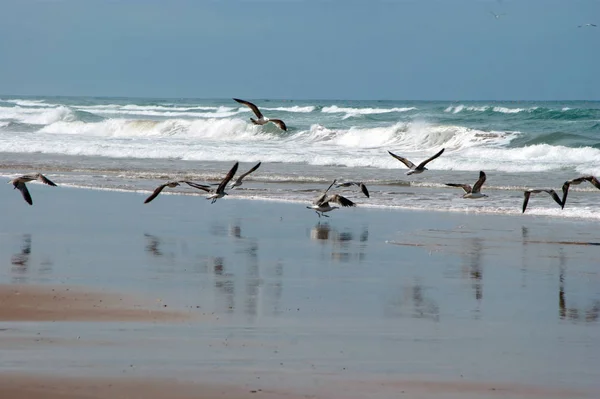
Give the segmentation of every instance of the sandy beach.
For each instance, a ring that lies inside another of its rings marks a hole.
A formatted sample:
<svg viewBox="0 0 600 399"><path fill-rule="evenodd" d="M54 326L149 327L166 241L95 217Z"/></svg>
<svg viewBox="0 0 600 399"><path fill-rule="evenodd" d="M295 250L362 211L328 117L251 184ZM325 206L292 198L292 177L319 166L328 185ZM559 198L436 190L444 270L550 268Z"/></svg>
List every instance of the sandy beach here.
<svg viewBox="0 0 600 399"><path fill-rule="evenodd" d="M303 204L226 198L212 205L201 196L162 195L149 205L142 202L148 194L32 186L35 205L30 208L14 190L1 190L0 199L11 212L3 212L0 234L0 396L15 398L184 398L309 397L332 398L555 398L597 397L600 392L600 359L599 336L600 294L597 264L600 235L592 222L525 215L521 217L449 212L396 211L361 207L337 210L321 220Z"/></svg>

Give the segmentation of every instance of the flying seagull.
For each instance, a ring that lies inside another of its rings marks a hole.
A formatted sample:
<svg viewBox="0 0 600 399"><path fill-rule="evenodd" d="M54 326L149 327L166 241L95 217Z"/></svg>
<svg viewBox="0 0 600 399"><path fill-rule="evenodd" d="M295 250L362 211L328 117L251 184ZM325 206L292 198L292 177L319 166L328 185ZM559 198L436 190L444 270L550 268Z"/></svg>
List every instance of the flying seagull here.
<svg viewBox="0 0 600 399"><path fill-rule="evenodd" d="M466 184L450 183L446 183L447 186L457 187L461 187L465 192L463 198L477 199L478 198L489 197L486 195L480 193L480 189L486 180L486 174L482 171L480 171L479 178L472 188L470 185Z"/></svg>
<svg viewBox="0 0 600 399"><path fill-rule="evenodd" d="M21 192L23 197L28 204L33 205L33 201L25 183L36 180L38 180L43 183L51 186L55 186L57 185L40 173L36 173L38 174L25 175L15 178L7 183L13 184L14 189L19 189Z"/></svg>
<svg viewBox="0 0 600 399"><path fill-rule="evenodd" d="M563 195L562 204L563 209L569 192L570 185L580 185L583 181L587 181L594 185L596 188L600 189L600 181L596 177L589 175L591 176L584 176L574 179L565 182L562 187Z"/></svg>
<svg viewBox="0 0 600 399"><path fill-rule="evenodd" d="M355 203L342 196L338 194L330 195L328 197L327 193L336 182L335 179L330 186L319 197L313 201L312 205L307 207L309 209L313 209L317 214L320 218L321 216L330 217L323 212L327 212L340 208L332 205L331 207L330 202L336 203L344 207L353 207L357 205Z"/></svg>
<svg viewBox="0 0 600 399"><path fill-rule="evenodd" d="M578 28L587 27L597 27L597 25L592 23L586 23L588 24L580 25L579 24Z"/></svg>
<svg viewBox="0 0 600 399"><path fill-rule="evenodd" d="M528 189L524 191L524 200L522 209L522 213L524 213L527 207L527 205L529 201L530 195L533 193L538 193L545 192L552 196L552 197L557 204L562 207L563 205L561 200L557 194L553 189Z"/></svg>
<svg viewBox="0 0 600 399"><path fill-rule="evenodd" d="M221 198L228 194L224 191L228 183L232 179L236 172L240 163L237 161L220 183L216 190L213 190L204 185L193 183L187 183L191 186L205 191L211 194L207 199L212 199L211 204L216 202L220 198Z"/></svg>
<svg viewBox="0 0 600 399"><path fill-rule="evenodd" d="M397 155L389 151L388 152L390 155L406 165L410 170L405 174L409 175L414 174L419 174L426 170L428 170L425 165L438 157L446 150L443 147L438 153L429 158L422 162L416 167L412 162L405 158Z"/></svg>
<svg viewBox="0 0 600 399"><path fill-rule="evenodd" d="M255 171L260 167L261 163L260 161L258 164L257 164L253 167L247 172L238 177L230 186L230 189L234 189L234 188L242 185L243 183L243 181L242 181L246 176Z"/></svg>
<svg viewBox="0 0 600 399"><path fill-rule="evenodd" d="M493 15L495 19L499 19L502 16L507 15L504 13L497 14L492 11L489 12Z"/></svg>
<svg viewBox="0 0 600 399"><path fill-rule="evenodd" d="M283 121L279 119L271 119L264 117L256 105L250 102L244 100L233 98L233 100L241 104L245 105L251 109L258 119L249 118L253 124L258 125L264 125L269 122L271 122L278 126L281 130L287 131L287 127Z"/></svg>
<svg viewBox="0 0 600 399"><path fill-rule="evenodd" d="M366 186L361 182L346 182L342 183L336 184L336 188L343 187L348 187L353 185L358 186L364 195L368 198L370 198L369 192Z"/></svg>
<svg viewBox="0 0 600 399"><path fill-rule="evenodd" d="M198 186L209 187L207 186L198 184L183 180L179 180L181 181L172 181L162 184L156 188L153 192L144 202L144 203L148 203L152 201L154 199L162 192L164 188L168 187L172 188L176 187L180 185L180 183L185 183L193 187L198 188Z"/></svg>

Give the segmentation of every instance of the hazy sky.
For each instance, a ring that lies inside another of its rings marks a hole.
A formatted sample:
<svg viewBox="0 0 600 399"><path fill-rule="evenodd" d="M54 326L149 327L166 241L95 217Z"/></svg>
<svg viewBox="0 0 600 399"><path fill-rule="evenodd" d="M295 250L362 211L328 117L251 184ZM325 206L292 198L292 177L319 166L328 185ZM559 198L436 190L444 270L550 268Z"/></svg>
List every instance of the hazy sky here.
<svg viewBox="0 0 600 399"><path fill-rule="evenodd" d="M222 98L343 99L406 99L431 100L505 99L509 100L600 99L600 0L313 0L105 0L0 0L0 94ZM597 23L599 28L576 28L584 23ZM507 13L496 20L490 12Z"/></svg>

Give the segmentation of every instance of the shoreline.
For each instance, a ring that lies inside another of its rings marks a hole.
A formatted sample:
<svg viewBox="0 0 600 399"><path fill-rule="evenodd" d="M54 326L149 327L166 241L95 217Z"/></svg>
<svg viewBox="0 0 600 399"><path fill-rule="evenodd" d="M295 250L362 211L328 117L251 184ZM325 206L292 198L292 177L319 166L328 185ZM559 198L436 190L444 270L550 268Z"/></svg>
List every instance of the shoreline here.
<svg viewBox="0 0 600 399"><path fill-rule="evenodd" d="M369 210L417 213L427 213L432 212L440 214L498 216L545 219L577 223L579 222L592 223L588 215L564 217L547 208L541 208L532 213L531 204L525 214L520 211L521 203L514 205L515 212L508 212L504 209L488 208L479 205L486 199L470 200L457 197L452 199L462 200L467 204L471 203L478 206L463 208L432 208L426 209L400 205L390 205L368 204L369 198L361 197L356 193L350 194L358 197L353 199L357 204L356 208L341 209L342 213L361 208ZM92 191L122 193L130 193L138 196L143 199L152 193L154 189L146 188L135 189L125 188L97 187L66 183L58 186L69 189ZM273 198L249 195L241 196L235 196L235 191L232 196L223 199L237 201L256 201L268 203L293 204L299 204L309 205L311 201L299 199ZM159 196L192 197L206 198L207 194L201 192L169 191L165 190ZM402 187L414 187L418 189L431 189L431 187L418 185L414 186L401 184ZM594 193L591 189L586 190L576 189L570 191L582 193ZM315 189L315 197L319 195L319 190ZM520 191L515 189L498 191ZM565 210L561 213L569 212L569 208ZM140 205L153 206L148 204L142 204L143 200ZM341 212L337 209L334 214Z"/></svg>

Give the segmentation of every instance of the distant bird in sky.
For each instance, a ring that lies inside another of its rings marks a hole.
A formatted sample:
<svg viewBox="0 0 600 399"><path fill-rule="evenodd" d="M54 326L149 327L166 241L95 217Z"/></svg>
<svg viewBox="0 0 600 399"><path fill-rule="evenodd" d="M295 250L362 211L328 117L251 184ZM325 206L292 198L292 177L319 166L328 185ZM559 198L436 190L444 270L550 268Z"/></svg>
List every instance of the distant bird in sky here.
<svg viewBox="0 0 600 399"><path fill-rule="evenodd" d="M446 183L447 186L457 187L461 187L465 192L462 198L467 198L474 199L486 197L488 196L480 193L480 189L486 180L486 174L482 171L480 171L479 178L472 188L469 184Z"/></svg>
<svg viewBox="0 0 600 399"><path fill-rule="evenodd" d="M390 155L403 163L410 169L406 174L408 175L415 174L419 174L426 170L428 170L425 165L438 157L444 152L445 148L444 148L436 154L422 162L417 166L407 159L403 157L397 155L388 150L388 152Z"/></svg>
<svg viewBox="0 0 600 399"><path fill-rule="evenodd" d="M15 178L7 183L13 184L14 189L19 189L24 199L29 205L33 205L32 198L25 183L36 180L38 180L46 185L55 186L57 185L40 173L36 173L38 174L25 175Z"/></svg>
<svg viewBox="0 0 600 399"><path fill-rule="evenodd" d="M495 19L499 19L501 16L505 16L507 14L503 13L497 14L492 11L489 12L494 16Z"/></svg>
<svg viewBox="0 0 600 399"><path fill-rule="evenodd" d="M585 181L587 181L594 185L596 188L600 189L600 181L596 177L589 175L591 176L584 176L574 179L565 182L562 187L563 196L562 199L562 207L564 208L570 187L570 185L578 185Z"/></svg>
<svg viewBox="0 0 600 399"><path fill-rule="evenodd" d="M578 28L587 27L597 27L597 25L592 23L586 23L588 24L579 25Z"/></svg>
<svg viewBox="0 0 600 399"><path fill-rule="evenodd" d="M257 106L251 102L235 98L233 100L241 104L245 105L251 109L258 119L249 118L253 124L258 125L263 125L269 122L271 122L278 126L282 130L287 131L287 126L282 120L278 119L270 119L263 116L263 115Z"/></svg>
<svg viewBox="0 0 600 399"><path fill-rule="evenodd" d="M545 192L552 196L554 200L559 206L563 207L562 201L561 200L557 194L553 189L528 189L524 191L524 200L522 208L522 213L524 213L527 207L531 193L538 193Z"/></svg>

